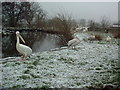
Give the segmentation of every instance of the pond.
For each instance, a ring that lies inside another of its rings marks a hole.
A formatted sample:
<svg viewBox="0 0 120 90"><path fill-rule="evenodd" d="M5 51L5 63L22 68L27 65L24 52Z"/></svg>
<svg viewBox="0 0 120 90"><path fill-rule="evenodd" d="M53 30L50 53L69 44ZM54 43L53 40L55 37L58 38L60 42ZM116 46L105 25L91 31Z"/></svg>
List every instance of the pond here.
<svg viewBox="0 0 120 90"><path fill-rule="evenodd" d="M67 45L65 41L64 42L65 38L62 36L64 35L57 34L53 34L42 32L34 31L36 32L31 31L33 32L29 31L31 32L27 31L24 31L20 32L21 35L24 39L26 43L24 44L32 48L33 52L34 53L41 52L55 48L59 48L65 45ZM17 52L16 47L16 36L15 32L13 32L6 35L2 35L2 58L9 57L19 56L21 55ZM21 40L20 42L22 44L23 44Z"/></svg>

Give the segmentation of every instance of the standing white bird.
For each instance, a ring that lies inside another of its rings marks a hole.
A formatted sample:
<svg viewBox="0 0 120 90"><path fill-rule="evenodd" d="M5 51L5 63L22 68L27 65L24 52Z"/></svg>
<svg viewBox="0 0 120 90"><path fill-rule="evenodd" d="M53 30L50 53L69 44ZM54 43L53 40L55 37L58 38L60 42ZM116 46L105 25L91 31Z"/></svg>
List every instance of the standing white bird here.
<svg viewBox="0 0 120 90"><path fill-rule="evenodd" d="M32 53L32 49L29 47L25 45L21 44L20 43L19 38L25 43L24 39L22 37L19 32L20 31L16 31L16 35L17 39L16 48L19 53L23 54L23 59L25 59L28 55L29 57Z"/></svg>
<svg viewBox="0 0 120 90"><path fill-rule="evenodd" d="M74 47L80 43L80 39L77 37L75 37L75 38L69 41L68 42L68 47L72 47L74 49L76 48Z"/></svg>
<svg viewBox="0 0 120 90"><path fill-rule="evenodd" d="M109 35L106 39L107 42L110 42L112 39Z"/></svg>

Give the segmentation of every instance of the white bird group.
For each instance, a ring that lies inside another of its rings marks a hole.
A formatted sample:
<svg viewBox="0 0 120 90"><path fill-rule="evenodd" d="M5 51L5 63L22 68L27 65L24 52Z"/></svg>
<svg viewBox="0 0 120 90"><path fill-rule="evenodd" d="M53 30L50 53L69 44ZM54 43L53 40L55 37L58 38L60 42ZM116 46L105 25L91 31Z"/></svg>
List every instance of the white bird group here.
<svg viewBox="0 0 120 90"><path fill-rule="evenodd" d="M24 39L22 37L19 32L20 31L16 31L16 35L17 39L16 48L19 53L23 54L23 59L24 59L28 56L32 54L32 49L29 47L25 45L21 44L20 45L19 37L23 42L24 43L25 43Z"/></svg>
<svg viewBox="0 0 120 90"><path fill-rule="evenodd" d="M84 27L82 28L84 32L88 31L88 27Z"/></svg>
<svg viewBox="0 0 120 90"><path fill-rule="evenodd" d="M69 41L68 41L67 45L68 43L68 47L72 47L74 49L76 48L74 47L80 43L80 39L77 37L75 37L75 38Z"/></svg>
<svg viewBox="0 0 120 90"><path fill-rule="evenodd" d="M19 31L16 31L16 35L17 39L16 48L19 53L23 54L23 59L27 58L26 57L31 55L32 53L32 49L29 47L25 45L21 44L20 43L19 37L23 42L24 43L25 43L24 39L21 37L23 36L21 36ZM80 43L80 39L77 37L75 37L75 38L71 40L67 43L68 45L68 47L72 47L74 49L76 48L74 47Z"/></svg>

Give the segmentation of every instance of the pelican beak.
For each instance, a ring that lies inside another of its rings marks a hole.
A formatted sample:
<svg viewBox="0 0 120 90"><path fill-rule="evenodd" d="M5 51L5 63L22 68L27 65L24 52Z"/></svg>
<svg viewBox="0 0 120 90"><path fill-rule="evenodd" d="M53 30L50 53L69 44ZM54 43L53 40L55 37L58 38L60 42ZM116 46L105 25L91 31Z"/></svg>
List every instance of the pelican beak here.
<svg viewBox="0 0 120 90"><path fill-rule="evenodd" d="M21 35L19 35L20 38L23 42L24 44L25 42Z"/></svg>

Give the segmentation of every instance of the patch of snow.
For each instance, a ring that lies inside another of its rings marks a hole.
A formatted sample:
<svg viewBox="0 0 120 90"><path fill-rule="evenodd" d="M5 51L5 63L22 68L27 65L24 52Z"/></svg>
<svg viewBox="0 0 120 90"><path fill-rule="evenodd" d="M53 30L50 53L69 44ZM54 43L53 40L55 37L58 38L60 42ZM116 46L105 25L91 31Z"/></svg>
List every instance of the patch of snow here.
<svg viewBox="0 0 120 90"><path fill-rule="evenodd" d="M44 86L48 86L52 88L59 88L63 87L68 88L84 88L84 87L93 85L98 84L105 84L108 82L112 82L115 76L116 75L112 73L115 66L116 67L117 66L118 54L118 45L116 44L104 44L92 43L88 43L83 41L83 42L78 45L75 50L71 49L69 49L66 47L62 47L62 49L55 49L48 51L47 51L40 53L36 53L31 56L27 61L21 61L13 59L9 60L14 62L7 62L3 63L3 80L2 86L6 88L10 87L29 88L38 88ZM85 34L77 34L81 40L82 40L88 36L88 34L84 33Z"/></svg>

